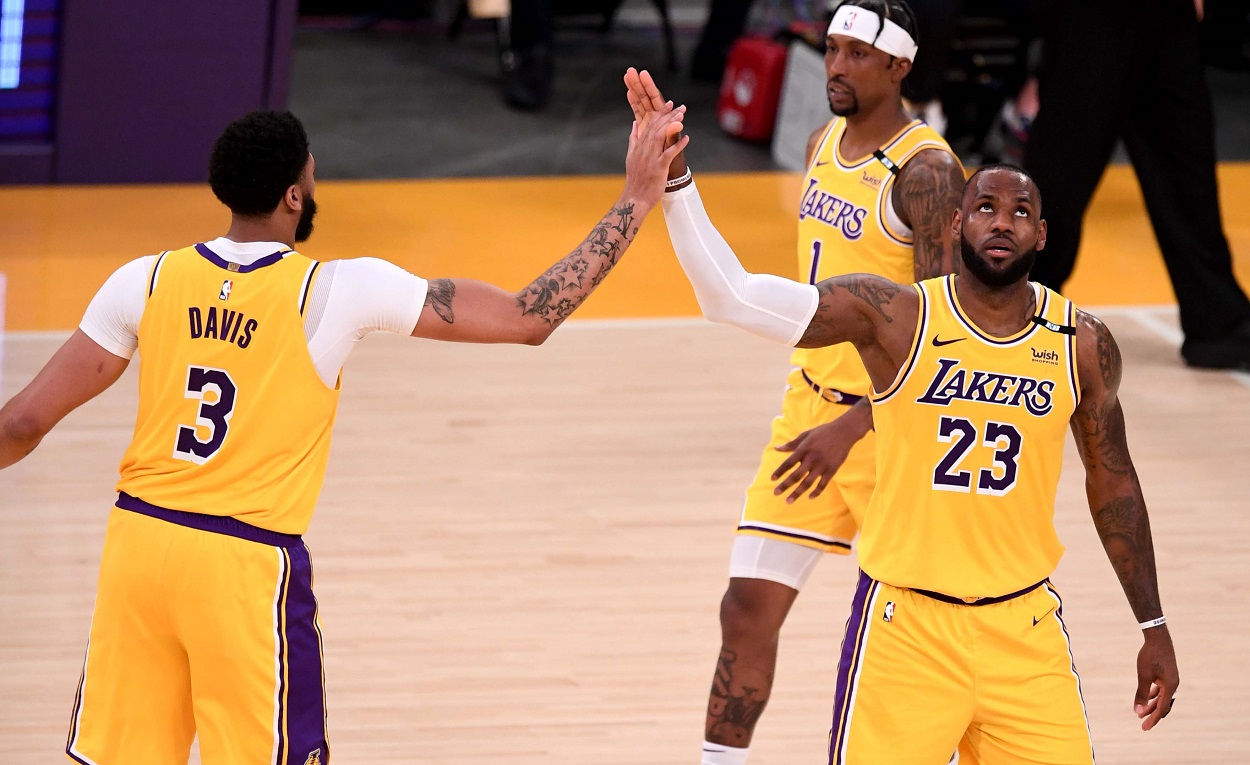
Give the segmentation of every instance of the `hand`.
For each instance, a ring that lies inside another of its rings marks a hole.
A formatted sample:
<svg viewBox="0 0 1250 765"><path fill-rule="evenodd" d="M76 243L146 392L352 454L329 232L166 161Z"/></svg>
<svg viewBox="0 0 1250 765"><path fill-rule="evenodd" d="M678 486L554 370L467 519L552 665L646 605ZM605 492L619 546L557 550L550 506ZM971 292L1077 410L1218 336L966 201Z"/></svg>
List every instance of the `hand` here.
<svg viewBox="0 0 1250 765"><path fill-rule="evenodd" d="M1134 712L1143 720L1142 727L1144 731L1150 730L1171 711L1179 681L1179 674L1175 653L1170 636L1165 625L1144 631L1145 642L1138 655L1137 662L1138 685L1134 702Z"/></svg>
<svg viewBox="0 0 1250 765"><path fill-rule="evenodd" d="M1197 19L1200 23L1204 18L1204 0L1194 0L1194 5Z"/></svg>
<svg viewBox="0 0 1250 765"><path fill-rule="evenodd" d="M631 66L623 77L627 90L627 98L639 124L644 125L651 119L662 112L666 103L649 72L645 70L640 72ZM683 151L669 167L669 180L683 176L687 168ZM673 145L684 137L674 133L669 140L668 146Z"/></svg>
<svg viewBox="0 0 1250 765"><path fill-rule="evenodd" d="M670 101L650 115L646 121L635 121L631 130L626 161L626 183L623 198L644 204L649 208L658 203L664 192L670 165L689 141L688 137L676 138L680 133L685 112L685 106L674 107Z"/></svg>
<svg viewBox="0 0 1250 765"><path fill-rule="evenodd" d="M801 433L794 440L775 448L779 451L791 453L773 473L771 479L775 481L790 473L774 490L774 495L781 495L797 483L797 487L786 499L787 503L793 503L811 488L810 497L814 499L822 494L834 475L844 462L854 444L864 436L868 429L863 421L847 412L836 420Z"/></svg>

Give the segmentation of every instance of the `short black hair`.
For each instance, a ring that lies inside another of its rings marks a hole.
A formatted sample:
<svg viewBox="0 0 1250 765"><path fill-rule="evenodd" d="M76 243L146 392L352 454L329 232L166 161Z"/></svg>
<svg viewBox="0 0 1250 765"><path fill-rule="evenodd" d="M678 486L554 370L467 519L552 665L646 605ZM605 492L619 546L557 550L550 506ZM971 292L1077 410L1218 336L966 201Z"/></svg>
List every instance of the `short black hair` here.
<svg viewBox="0 0 1250 765"><path fill-rule="evenodd" d="M908 4L903 0L846 0L837 7L846 6L863 8L895 23L909 34L916 45L920 43L916 18L914 13ZM878 38L884 29L882 23L877 33Z"/></svg>
<svg viewBox="0 0 1250 765"><path fill-rule="evenodd" d="M235 214L254 216L269 214L276 208L288 188L297 183L309 158L309 144L307 134L300 120L289 112L254 111L230 123L215 142L209 165L209 182L215 196Z"/></svg>
<svg viewBox="0 0 1250 765"><path fill-rule="evenodd" d="M1031 183L1036 191L1039 215L1042 207L1042 196L1040 188L1030 174L1021 167L1014 164L1002 162L998 162L985 165L977 169L968 179L965 185L965 195L974 187L974 180L980 175L987 172L1002 170L1012 172L1024 177Z"/></svg>

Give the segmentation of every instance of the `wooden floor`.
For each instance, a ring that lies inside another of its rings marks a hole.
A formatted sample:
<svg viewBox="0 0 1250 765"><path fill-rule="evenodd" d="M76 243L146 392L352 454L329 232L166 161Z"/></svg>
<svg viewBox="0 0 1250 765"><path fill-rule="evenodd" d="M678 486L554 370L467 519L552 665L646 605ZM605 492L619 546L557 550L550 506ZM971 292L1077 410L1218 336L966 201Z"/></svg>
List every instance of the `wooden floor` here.
<svg viewBox="0 0 1250 765"><path fill-rule="evenodd" d="M455 346L389 337L369 337L350 360L324 497L308 538L316 561L326 649L334 762L454 765L625 765L697 762L707 692L718 644L717 608L742 491L777 407L787 366L785 350L722 327L680 320L666 323L572 323L541 348ZM1057 523L1069 551L1058 573L1101 763L1243 765L1250 756L1250 515L1247 511L1250 393L1246 376L1189 372L1177 364L1173 314L1119 310L1106 317L1123 346L1129 435L1152 514L1164 604L1180 654L1182 686L1176 711L1157 731L1142 734L1130 709L1139 632L1098 543L1083 500L1081 470L1070 447L1059 495ZM133 425L136 383L133 367L115 388L69 417L29 459L0 475L0 760L18 765L59 762L89 622L104 523L117 464ZM819 567L785 629L774 699L758 730L752 765L823 764L837 652L854 576L854 563L832 556ZM25 383L53 351L59 337L11 335L4 347L3 398Z"/></svg>

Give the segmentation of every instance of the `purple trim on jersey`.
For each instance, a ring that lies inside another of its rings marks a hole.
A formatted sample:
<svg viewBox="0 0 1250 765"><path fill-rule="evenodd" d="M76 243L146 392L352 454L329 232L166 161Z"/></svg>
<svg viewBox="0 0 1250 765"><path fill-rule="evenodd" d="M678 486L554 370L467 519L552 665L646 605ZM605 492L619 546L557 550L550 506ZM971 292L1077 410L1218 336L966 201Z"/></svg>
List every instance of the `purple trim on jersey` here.
<svg viewBox="0 0 1250 765"><path fill-rule="evenodd" d="M280 596L275 604L274 621L275 626L276 678L277 687L276 699L279 706L277 716L276 743L274 761L275 765L286 764L287 745L285 712L287 695L287 644L284 615L290 590L291 574L291 563L289 553L284 549L280 549Z"/></svg>
<svg viewBox="0 0 1250 765"><path fill-rule="evenodd" d="M739 525L738 530L765 532L782 536L814 542L824 545L837 547L849 550L851 549L851 544L836 540L830 540L814 536L753 525L748 523Z"/></svg>
<svg viewBox="0 0 1250 765"><path fill-rule="evenodd" d="M1076 336L1075 330L1067 339L1070 384L1074 395L1074 405L1079 405L1081 397L1078 380ZM1068 301L1066 317L1069 326L1076 327L1075 307L1072 302Z"/></svg>
<svg viewBox="0 0 1250 765"><path fill-rule="evenodd" d="M837 680L830 739L829 765L837 765L850 713L850 699L854 686L864 638L868 631L866 623L871 596L879 584L861 570L843 640Z"/></svg>
<svg viewBox="0 0 1250 765"><path fill-rule="evenodd" d="M1040 325L1034 322L1020 335L1014 338L997 338L983 332L963 313L957 301L952 275L945 276L945 288L951 310L959 322L977 337L987 343L994 346L1013 346L1033 336L1037 331ZM1041 301L1034 316L1044 318L1049 302L1049 290L1043 287Z"/></svg>
<svg viewBox="0 0 1250 765"><path fill-rule="evenodd" d="M164 258L168 255L168 250L160 254L154 264L149 280L148 297L151 297L156 285L160 268Z"/></svg>
<svg viewBox="0 0 1250 765"><path fill-rule="evenodd" d="M303 765L314 751L319 751L320 765L329 765L329 750L327 738L321 637L317 625L317 602L312 590L312 570L309 552L303 544L286 550L289 564L289 580L284 605L286 671L283 715L284 721L286 758L279 757L277 762L292 765Z"/></svg>
<svg viewBox="0 0 1250 765"><path fill-rule="evenodd" d="M187 527L209 532L227 535L257 543L286 548L302 546L302 538L298 535L284 534L253 526L230 516L216 516L168 509L156 506L120 491L116 507Z"/></svg>
<svg viewBox="0 0 1250 765"><path fill-rule="evenodd" d="M252 263L245 265L228 261L213 252L204 243L197 243L194 247L199 254L220 268L236 273L248 273L274 264L282 260L284 256L293 250L282 250L260 258Z"/></svg>

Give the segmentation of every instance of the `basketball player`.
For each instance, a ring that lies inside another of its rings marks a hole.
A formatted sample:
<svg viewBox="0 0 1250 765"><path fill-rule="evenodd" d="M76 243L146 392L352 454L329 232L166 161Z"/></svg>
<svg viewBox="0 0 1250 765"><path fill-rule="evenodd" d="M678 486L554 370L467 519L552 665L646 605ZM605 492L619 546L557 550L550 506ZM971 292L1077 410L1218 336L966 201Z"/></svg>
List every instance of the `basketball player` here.
<svg viewBox="0 0 1250 765"><path fill-rule="evenodd" d="M730 556L729 583L720 607L722 641L709 698L702 755L702 765L741 765L746 762L754 730L771 694L782 625L809 575L826 552L848 555L876 480L868 375L852 346L796 350L780 416L773 420L771 436L745 500ZM828 31L826 60L827 97L835 119L811 134L807 149L807 171L798 208L798 278L812 284L840 274L867 272L905 284L952 272L958 259L948 233L950 211L956 207L964 181L963 167L939 134L905 110L899 90L917 52L914 14L902 0L851 0L838 8ZM647 96L659 107L663 102L649 77Z"/></svg>
<svg viewBox="0 0 1250 765"><path fill-rule="evenodd" d="M29 385L0 410L0 469L26 456L61 418L117 381L137 348L142 358L136 433L121 463L118 501L109 516L94 614L66 750L71 760L88 765L166 765L186 762L196 731L205 765L328 764L321 641L309 554L300 537L309 523L324 475L343 364L355 342L371 331L386 331L448 341L540 344L580 305L616 264L661 194L669 165L682 143L665 148L666 138L681 129L682 107L630 133L624 193L578 248L517 293L462 278L426 281L378 258L314 262L293 248L311 234L315 209L314 162L302 124L290 113L254 112L229 125L214 146L210 166L211 189L233 214L225 237L130 262L112 275L90 304L79 328Z"/></svg>
<svg viewBox="0 0 1250 765"><path fill-rule="evenodd" d="M878 484L864 517L859 552L862 570L843 644L830 742L831 765L940 765L956 747L983 765L1093 765L1092 744L1058 593L1048 580L1063 552L1052 523L1066 428L1071 427L1081 453L1093 521L1143 633L1133 708L1147 731L1171 710L1179 680L1176 658L1160 604L1148 515L1126 443L1123 412L1116 397L1123 367L1118 347L1106 326L1053 291L1026 280L1046 237L1040 194L1032 180L1016 167L995 165L974 173L953 216L951 233L961 245L962 273L906 286L872 274L843 275L812 285L746 272L707 216L682 156L677 157L663 204L673 246L707 317L804 349L850 342L862 358L871 381Z"/></svg>

